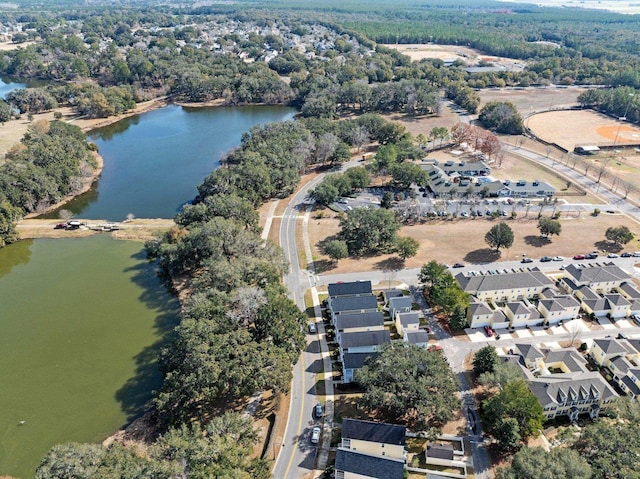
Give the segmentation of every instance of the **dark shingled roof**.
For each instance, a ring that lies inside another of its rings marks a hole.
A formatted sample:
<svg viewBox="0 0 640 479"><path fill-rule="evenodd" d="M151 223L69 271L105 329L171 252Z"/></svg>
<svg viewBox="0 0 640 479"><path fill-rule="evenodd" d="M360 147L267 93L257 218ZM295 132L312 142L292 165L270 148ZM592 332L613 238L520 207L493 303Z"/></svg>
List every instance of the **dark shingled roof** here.
<svg viewBox="0 0 640 479"><path fill-rule="evenodd" d="M359 369L364 366L366 361L370 358L374 361L380 354L376 352L368 352L366 353L344 353L343 368L346 369Z"/></svg>
<svg viewBox="0 0 640 479"><path fill-rule="evenodd" d="M453 448L451 444L445 445L428 445L426 451L426 456L434 458L448 460L452 461L454 458L454 453Z"/></svg>
<svg viewBox="0 0 640 479"><path fill-rule="evenodd" d="M377 309L377 300L375 296L372 295L368 296L344 296L335 298L331 303L331 307L334 313L337 313L350 311L373 310Z"/></svg>
<svg viewBox="0 0 640 479"><path fill-rule="evenodd" d="M353 439L379 443L398 445L405 445L406 441L406 427L400 425L380 423L374 422L347 418L343 420L342 427L342 438L347 439Z"/></svg>
<svg viewBox="0 0 640 479"><path fill-rule="evenodd" d="M328 292L330 297L359 295L372 293L372 288L371 281L355 281L357 282L333 283L328 285Z"/></svg>
<svg viewBox="0 0 640 479"><path fill-rule="evenodd" d="M341 314L337 316L335 321L336 329L339 331L345 330L349 328L356 328L380 326L384 326L384 317L382 312L371 312L367 313L351 313Z"/></svg>
<svg viewBox="0 0 640 479"><path fill-rule="evenodd" d="M353 451L347 449L339 448L336 455L335 470L347 472L365 477L376 479L402 479L404 472L404 461L402 460L382 457L369 455Z"/></svg>
<svg viewBox="0 0 640 479"><path fill-rule="evenodd" d="M391 342L389 329L378 331L354 332L347 332L342 334L341 337L340 347L343 349L347 349L353 347L374 346L386 344Z"/></svg>

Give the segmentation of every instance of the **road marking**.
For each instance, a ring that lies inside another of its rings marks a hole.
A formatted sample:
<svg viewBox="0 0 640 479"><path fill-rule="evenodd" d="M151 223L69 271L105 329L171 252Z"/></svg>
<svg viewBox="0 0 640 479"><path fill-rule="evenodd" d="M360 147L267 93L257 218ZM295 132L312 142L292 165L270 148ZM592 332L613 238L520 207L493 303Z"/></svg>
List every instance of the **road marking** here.
<svg viewBox="0 0 640 479"><path fill-rule="evenodd" d="M305 378L304 355L304 351L301 355L302 383L301 393L301 412L299 420L298 427L296 435L300 441L300 434L301 432L304 414L304 406L306 390L305 382ZM283 479L286 479L288 476L296 454L295 453L294 444L292 444L292 448L289 462L285 471Z"/></svg>

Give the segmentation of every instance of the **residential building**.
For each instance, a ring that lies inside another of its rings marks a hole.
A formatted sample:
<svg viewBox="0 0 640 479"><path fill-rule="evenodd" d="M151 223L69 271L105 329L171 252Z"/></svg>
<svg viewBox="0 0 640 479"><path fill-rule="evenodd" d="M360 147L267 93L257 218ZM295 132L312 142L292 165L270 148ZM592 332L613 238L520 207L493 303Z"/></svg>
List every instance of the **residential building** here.
<svg viewBox="0 0 640 479"><path fill-rule="evenodd" d="M411 311L413 302L411 296L403 296L389 299L389 311L390 317L393 321L397 313L405 313Z"/></svg>
<svg viewBox="0 0 640 479"><path fill-rule="evenodd" d="M640 339L619 340L613 339L596 339L592 344L589 353L595 362L602 367L608 368L611 373L612 379L621 390L630 397L640 400Z"/></svg>
<svg viewBox="0 0 640 479"><path fill-rule="evenodd" d="M576 286L588 286L597 293L606 293L610 292L624 283L629 281L629 274L619 267L613 264L605 265L584 265L570 264L564 270L565 276L560 280L562 284L568 279L572 281Z"/></svg>
<svg viewBox="0 0 640 479"><path fill-rule="evenodd" d="M538 303L538 309L546 324L553 325L557 324L561 321L566 321L578 317L580 309L580 302L570 295L555 295L546 299L541 299Z"/></svg>
<svg viewBox="0 0 640 479"><path fill-rule="evenodd" d="M341 296L353 296L372 295L372 286L371 281L355 281L351 282L333 283L328 285L328 293L330 298Z"/></svg>
<svg viewBox="0 0 640 479"><path fill-rule="evenodd" d="M343 420L342 427L342 436L340 447L346 449L375 455L405 460L406 455L405 447L406 443L406 430L405 426L353 419L348 418Z"/></svg>
<svg viewBox="0 0 640 479"><path fill-rule="evenodd" d="M467 276L460 272L455 278L462 289L466 292L474 296L480 301L498 301L503 302L537 298L542 291L554 285L553 281L537 268L533 268L527 271L499 274L488 274L472 276Z"/></svg>
<svg viewBox="0 0 640 479"><path fill-rule="evenodd" d="M424 330L419 330L417 331L405 331L403 337L403 341L409 344L412 344L424 348L429 348L429 334Z"/></svg>
<svg viewBox="0 0 640 479"><path fill-rule="evenodd" d="M418 331L420 323L420 318L418 312L395 312L395 324L397 333L402 336L406 333L404 332Z"/></svg>
<svg viewBox="0 0 640 479"><path fill-rule="evenodd" d="M341 335L340 348L341 359L344 360L344 355L347 353L367 353L378 352L385 344L389 344L391 341L389 330L383 329L385 330L379 331L344 333Z"/></svg>
<svg viewBox="0 0 640 479"><path fill-rule="evenodd" d="M521 301L513 301L507 302L503 310L510 323L510 326L514 328L518 328L530 326L536 326L542 324L542 317L536 308L525 299Z"/></svg>
<svg viewBox="0 0 640 479"><path fill-rule="evenodd" d="M492 320L494 315L494 311L486 302L480 301L473 301L469 306L467 312L467 318L470 328L480 328L492 325Z"/></svg>
<svg viewBox="0 0 640 479"><path fill-rule="evenodd" d="M335 479L403 479L404 475L404 460L378 456L346 449L339 447L336 452L335 469L334 475Z"/></svg>
<svg viewBox="0 0 640 479"><path fill-rule="evenodd" d="M343 333L363 332L372 331L380 331L384 330L384 317L382 312L376 311L377 312L359 313L347 313L337 315L335 319L335 326L336 342L341 343L341 338Z"/></svg>
<svg viewBox="0 0 640 479"><path fill-rule="evenodd" d="M344 353L342 361L342 382L346 384L353 382L355 379L355 375L356 371L364 366L368 360L373 361L378 357L379 353L375 352L368 352L366 353Z"/></svg>
<svg viewBox="0 0 640 479"><path fill-rule="evenodd" d="M331 303L331 312L332 324L335 324L335 320L338 315L360 313L362 314L376 312L378 308L377 298L371 294L367 296L342 296L334 298Z"/></svg>
<svg viewBox="0 0 640 479"><path fill-rule="evenodd" d="M514 358L521 367L529 388L541 405L547 419L552 419L559 416L567 416L571 421L575 421L580 414L587 414L592 418L596 417L618 396L600 373L588 370L584 359L575 348L556 350L543 350L527 345L518 344L513 347L518 355L505 358L507 360ZM543 353L543 357L538 356Z"/></svg>

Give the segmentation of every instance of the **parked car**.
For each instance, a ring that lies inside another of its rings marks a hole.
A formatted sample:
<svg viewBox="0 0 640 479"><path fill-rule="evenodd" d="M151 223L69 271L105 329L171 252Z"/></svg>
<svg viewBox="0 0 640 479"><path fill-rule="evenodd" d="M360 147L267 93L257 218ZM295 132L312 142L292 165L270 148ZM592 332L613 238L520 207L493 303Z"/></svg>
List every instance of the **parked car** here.
<svg viewBox="0 0 640 479"><path fill-rule="evenodd" d="M583 260L585 259L585 255L579 254L578 254L573 257L574 260Z"/></svg>
<svg viewBox="0 0 640 479"><path fill-rule="evenodd" d="M620 255L620 256L624 258L632 257L634 255L630 252L625 252Z"/></svg>
<svg viewBox="0 0 640 479"><path fill-rule="evenodd" d="M312 430L310 441L310 442L314 444L318 444L319 443L321 430L320 427L315 426Z"/></svg>
<svg viewBox="0 0 640 479"><path fill-rule="evenodd" d="M634 252L633 255L633 257L640 257L640 252Z"/></svg>
<svg viewBox="0 0 640 479"><path fill-rule="evenodd" d="M609 258L619 258L619 255L615 253L610 253L606 256Z"/></svg>
<svg viewBox="0 0 640 479"><path fill-rule="evenodd" d="M308 327L309 331L309 333L314 334L317 332L317 328L315 323L309 323Z"/></svg>
<svg viewBox="0 0 640 479"><path fill-rule="evenodd" d="M544 256L540 258L540 262L548 262L552 261L553 258L549 256Z"/></svg>
<svg viewBox="0 0 640 479"><path fill-rule="evenodd" d="M585 259L594 259L598 258L598 254L597 252L593 252L586 255L585 254Z"/></svg>
<svg viewBox="0 0 640 479"><path fill-rule="evenodd" d="M640 325L640 315L636 314L635 314L630 317L639 325Z"/></svg>
<svg viewBox="0 0 640 479"><path fill-rule="evenodd" d="M54 226L54 229L65 229L67 226L67 224L65 223L59 223Z"/></svg>
<svg viewBox="0 0 640 479"><path fill-rule="evenodd" d="M564 259L564 257L560 256L555 256L554 258L553 256L553 261L563 261Z"/></svg>
<svg viewBox="0 0 640 479"><path fill-rule="evenodd" d="M521 260L521 263L532 263L534 259L526 257Z"/></svg>
<svg viewBox="0 0 640 479"><path fill-rule="evenodd" d="M323 414L323 407L321 403L317 403L314 408L314 414L316 418L322 418Z"/></svg>
<svg viewBox="0 0 640 479"><path fill-rule="evenodd" d="M453 268L463 268L465 265L462 263L458 263L460 262L453 264Z"/></svg>
<svg viewBox="0 0 640 479"><path fill-rule="evenodd" d="M487 326L484 326L485 331L487 335L487 336L492 337L494 334L494 332L491 327Z"/></svg>

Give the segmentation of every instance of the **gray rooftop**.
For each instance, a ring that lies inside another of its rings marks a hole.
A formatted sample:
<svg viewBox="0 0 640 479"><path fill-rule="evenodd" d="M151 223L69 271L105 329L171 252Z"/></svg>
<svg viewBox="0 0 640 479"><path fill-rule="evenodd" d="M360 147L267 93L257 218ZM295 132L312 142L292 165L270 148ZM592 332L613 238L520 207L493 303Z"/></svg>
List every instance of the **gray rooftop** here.
<svg viewBox="0 0 640 479"><path fill-rule="evenodd" d="M607 355L623 354L629 353L627 347L619 341L615 339L594 339L594 343Z"/></svg>
<svg viewBox="0 0 640 479"><path fill-rule="evenodd" d="M328 285L328 292L330 297L347 296L359 295L372 293L372 288L371 281L357 281L353 282L333 283Z"/></svg>
<svg viewBox="0 0 640 479"><path fill-rule="evenodd" d="M416 312L405 312L403 313L398 313L398 319L400 320L400 324L404 327L417 324L419 325L420 321L419 314Z"/></svg>
<svg viewBox="0 0 640 479"><path fill-rule="evenodd" d="M389 299L389 308L394 309L411 308L413 301L410 296L405 296L401 297L397 297Z"/></svg>
<svg viewBox="0 0 640 479"><path fill-rule="evenodd" d="M619 290L623 292L628 296L631 298L636 299L640 299L640 292L633 284L626 282L625 282L618 286Z"/></svg>
<svg viewBox="0 0 640 479"><path fill-rule="evenodd" d="M377 309L377 298L371 294L366 296L346 296L336 297L331 303L331 308L334 313L349 312L367 310L373 310Z"/></svg>
<svg viewBox="0 0 640 479"><path fill-rule="evenodd" d="M420 331L415 331L405 332L406 342L410 344L417 344L428 343L429 339L429 336L427 332L423 330L418 330Z"/></svg>
<svg viewBox="0 0 640 479"><path fill-rule="evenodd" d="M620 294L607 294L606 293L605 298L612 306L628 306L632 303L625 298Z"/></svg>
<svg viewBox="0 0 640 479"><path fill-rule="evenodd" d="M623 356L617 356L611 360L611 363L615 365L617 369L621 371L621 372L625 374L634 366Z"/></svg>
<svg viewBox="0 0 640 479"><path fill-rule="evenodd" d="M515 344L514 346L520 353L524 359L529 360L534 360L540 358L544 358L545 354L534 344Z"/></svg>
<svg viewBox="0 0 640 479"><path fill-rule="evenodd" d="M378 443L397 445L405 445L406 441L406 427L401 425L382 423L348 418L343 420L342 427L342 438L360 440Z"/></svg>
<svg viewBox="0 0 640 479"><path fill-rule="evenodd" d="M579 267L575 264L570 264L565 269L565 273L575 280L575 282L579 284L586 283L594 283L611 282L624 281L629 279L629 274L617 266L613 265L597 266L591 266Z"/></svg>
<svg viewBox="0 0 640 479"><path fill-rule="evenodd" d="M493 313L493 311L486 303L482 302L474 302L469 305L470 311L472 316L489 315Z"/></svg>
<svg viewBox="0 0 640 479"><path fill-rule="evenodd" d="M343 349L347 349L353 347L361 347L382 345L390 343L390 333L387 329L380 331L354 332L347 332L342 334L341 337L340 347Z"/></svg>
<svg viewBox="0 0 640 479"><path fill-rule="evenodd" d="M514 315L531 314L530 310L523 302L519 301L517 302L507 302L506 306Z"/></svg>
<svg viewBox="0 0 640 479"><path fill-rule="evenodd" d="M623 383L627 386L632 393L636 396L640 395L640 389L634 382L631 378L627 376L623 376L621 379Z"/></svg>
<svg viewBox="0 0 640 479"><path fill-rule="evenodd" d="M587 372L586 361L575 349L564 349L560 350L549 350L545 356L544 361L546 364L550 364L560 362L564 363L571 372Z"/></svg>
<svg viewBox="0 0 640 479"><path fill-rule="evenodd" d="M336 471L343 471L363 477L378 479L402 479L404 474L404 461L395 459L369 455L353 451L347 449L339 448L336 455L335 468Z"/></svg>
<svg viewBox="0 0 640 479"><path fill-rule="evenodd" d="M547 287L553 285L553 281L538 269L536 268L529 271L513 273L472 276L468 277L461 273L455 276L456 279L463 290L471 294L476 294L480 292L501 291L505 290L535 288Z"/></svg>
<svg viewBox="0 0 640 479"><path fill-rule="evenodd" d="M369 312L365 313L346 313L338 315L335 320L335 326L338 331L346 330L350 328L378 327L384 325L384 317L382 312Z"/></svg>
<svg viewBox="0 0 640 479"><path fill-rule="evenodd" d="M345 353L343 357L343 369L359 369L363 367L368 359L370 359L370 357L373 362L380 354L376 352L369 352L365 353Z"/></svg>

